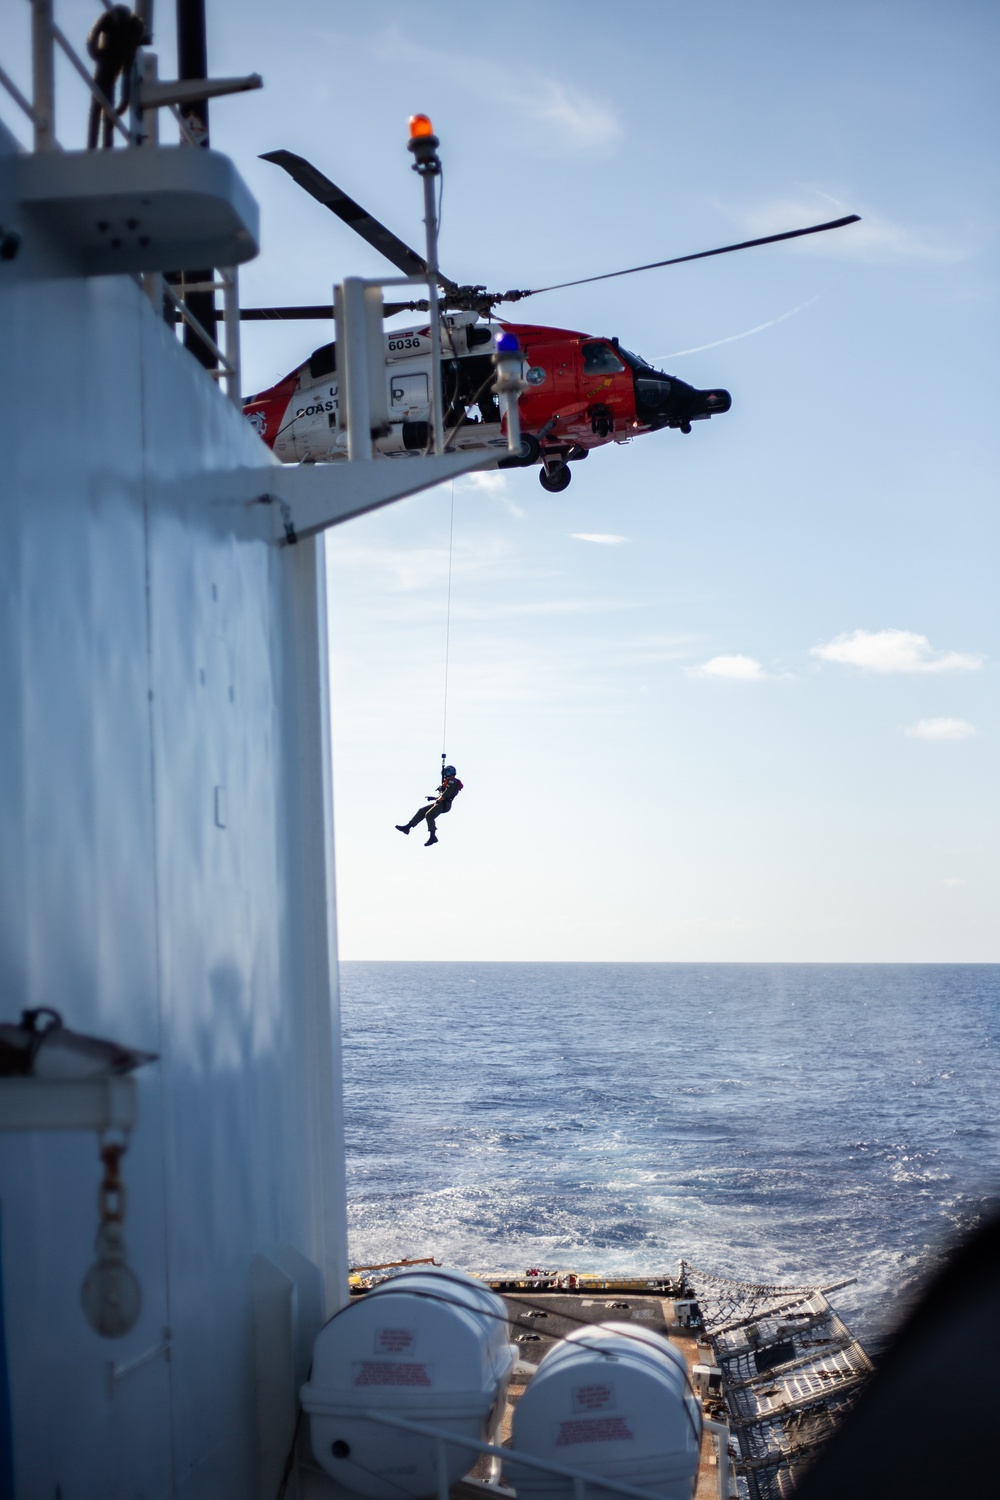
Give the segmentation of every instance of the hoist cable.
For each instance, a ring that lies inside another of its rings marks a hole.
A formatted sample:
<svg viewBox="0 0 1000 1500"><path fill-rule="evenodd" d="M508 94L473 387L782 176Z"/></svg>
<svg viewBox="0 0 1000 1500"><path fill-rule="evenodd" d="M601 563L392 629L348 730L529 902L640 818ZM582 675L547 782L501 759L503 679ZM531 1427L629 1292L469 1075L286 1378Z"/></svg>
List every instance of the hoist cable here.
<svg viewBox="0 0 1000 1500"><path fill-rule="evenodd" d="M442 746L442 766L445 760L447 741L448 689L450 646L450 627L452 584L455 495L455 484L453 479L451 485L449 539L448 573L446 618L444 676Z"/></svg>

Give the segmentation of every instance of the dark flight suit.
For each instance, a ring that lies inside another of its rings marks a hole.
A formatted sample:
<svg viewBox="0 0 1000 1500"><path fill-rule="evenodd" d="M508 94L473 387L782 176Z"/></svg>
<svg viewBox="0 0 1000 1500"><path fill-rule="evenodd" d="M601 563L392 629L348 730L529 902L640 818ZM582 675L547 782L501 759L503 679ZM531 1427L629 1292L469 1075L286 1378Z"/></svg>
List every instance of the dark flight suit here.
<svg viewBox="0 0 1000 1500"><path fill-rule="evenodd" d="M118 4L105 11L92 28L87 39L88 54L96 62L94 84L114 108L115 83L119 75L123 75L123 94L119 114L123 113L129 102L130 75L138 48L146 39L144 21L124 5ZM98 128L103 119L102 142L104 148L111 148L113 141L113 123L96 98L92 98L88 134L88 149L96 149L98 141Z"/></svg>
<svg viewBox="0 0 1000 1500"><path fill-rule="evenodd" d="M464 786L457 777L447 777L438 789L439 795L436 801L427 804L416 812L404 828L409 829L417 826L420 821L426 820L431 839L436 840L436 819L450 811L454 799Z"/></svg>

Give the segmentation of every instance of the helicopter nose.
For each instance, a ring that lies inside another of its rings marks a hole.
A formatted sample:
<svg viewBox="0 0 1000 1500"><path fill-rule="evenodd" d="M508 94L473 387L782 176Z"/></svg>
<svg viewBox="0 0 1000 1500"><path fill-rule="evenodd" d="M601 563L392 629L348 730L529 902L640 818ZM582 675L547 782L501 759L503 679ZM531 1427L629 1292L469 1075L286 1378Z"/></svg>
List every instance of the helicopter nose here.
<svg viewBox="0 0 1000 1500"><path fill-rule="evenodd" d="M699 392L705 409L711 415L725 413L731 408L732 400L730 393L723 389Z"/></svg>

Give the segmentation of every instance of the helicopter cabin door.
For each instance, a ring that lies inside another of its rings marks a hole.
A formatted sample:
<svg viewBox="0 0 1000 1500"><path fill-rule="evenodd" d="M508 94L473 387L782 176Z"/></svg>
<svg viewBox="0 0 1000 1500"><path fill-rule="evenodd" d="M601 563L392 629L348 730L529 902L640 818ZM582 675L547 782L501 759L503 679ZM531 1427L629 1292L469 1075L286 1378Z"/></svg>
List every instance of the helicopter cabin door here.
<svg viewBox="0 0 1000 1500"><path fill-rule="evenodd" d="M578 404L580 400L578 385L578 349L573 340L564 337L557 339L549 337L529 337L524 343L526 390L519 403L523 423L528 431L542 427L555 411Z"/></svg>
<svg viewBox="0 0 1000 1500"><path fill-rule="evenodd" d="M580 347L580 396L586 403L586 413L593 431L603 438L615 431L623 431L634 416L633 382L631 372L616 348L608 340L585 340Z"/></svg>
<svg viewBox="0 0 1000 1500"><path fill-rule="evenodd" d="M426 420L428 416L429 401L428 380L427 374L419 373L391 373L390 382L391 418L395 422L403 421Z"/></svg>

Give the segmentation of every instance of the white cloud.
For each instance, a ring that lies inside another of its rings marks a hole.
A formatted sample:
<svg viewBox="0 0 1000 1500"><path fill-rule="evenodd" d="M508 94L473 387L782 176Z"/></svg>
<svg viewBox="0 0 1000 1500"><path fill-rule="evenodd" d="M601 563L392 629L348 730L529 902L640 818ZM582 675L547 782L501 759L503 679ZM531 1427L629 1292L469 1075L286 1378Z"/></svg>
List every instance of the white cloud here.
<svg viewBox="0 0 1000 1500"><path fill-rule="evenodd" d="M927 637L914 632L896 629L873 631L859 629L852 632L843 632L824 645L811 648L811 654L823 661L854 666L878 674L901 673L934 673L977 670L982 664L982 656L956 652L933 651Z"/></svg>
<svg viewBox="0 0 1000 1500"><path fill-rule="evenodd" d="M356 540L348 528L336 528L327 544L327 564L333 587L342 592L348 581L365 580L366 586L402 595L427 593L432 611L446 598L450 562L454 580L493 580L500 578L520 577L521 573L511 548L498 538L477 539L475 543L456 537L450 559L445 518L443 527L443 544L437 547L388 545L366 540Z"/></svg>
<svg viewBox="0 0 1000 1500"><path fill-rule="evenodd" d="M517 519L524 519L526 511L511 498L508 480L508 474L494 469L475 471L462 477L456 481L459 492L483 497L498 502L504 510Z"/></svg>
<svg viewBox="0 0 1000 1500"><path fill-rule="evenodd" d="M965 879L960 877L945 877L941 883L947 887L960 887L965 885L966 883Z"/></svg>
<svg viewBox="0 0 1000 1500"><path fill-rule="evenodd" d="M591 533L571 533L572 538L587 542L608 545L616 545L627 541L624 536L613 534Z"/></svg>
<svg viewBox="0 0 1000 1500"><path fill-rule="evenodd" d="M374 53L390 66L410 66L417 75L438 78L473 92L478 102L489 97L494 107L505 106L514 138L543 156L606 158L619 146L623 132L617 114L609 104L601 100L594 88L579 87L519 62L511 67L477 55L448 52L420 45L404 37L397 26L383 31L372 43Z"/></svg>
<svg viewBox="0 0 1000 1500"><path fill-rule="evenodd" d="M736 216L750 237L763 236L841 217L854 212L861 214L861 222L814 236L807 236L790 243L802 251L834 259L883 264L907 264L920 263L951 264L967 258L969 250L919 229L899 224L865 206L851 194L841 198L818 190L798 197L768 200Z"/></svg>
<svg viewBox="0 0 1000 1500"><path fill-rule="evenodd" d="M630 610L641 606L638 601L618 600L597 600L591 597L579 599L508 601L482 604L476 603L462 603L457 606L457 610L464 618L482 620L528 616L558 616L580 614L599 614Z"/></svg>
<svg viewBox="0 0 1000 1500"><path fill-rule="evenodd" d="M921 719L914 724L905 728L904 733L909 736L927 740L944 741L952 741L965 739L977 734L975 726L965 720L947 717L938 717L926 719Z"/></svg>
<svg viewBox="0 0 1000 1500"><path fill-rule="evenodd" d="M758 661L743 654L719 655L698 666L688 669L691 675L747 681L764 679L767 675Z"/></svg>
<svg viewBox="0 0 1000 1500"><path fill-rule="evenodd" d="M653 666L681 660L690 654L690 639L682 634L675 636L661 636L639 637L621 642L618 648L624 659L637 665Z"/></svg>
<svg viewBox="0 0 1000 1500"><path fill-rule="evenodd" d="M507 478L506 474L495 469L475 471L462 476L456 481L459 486L477 491L488 493L495 493L503 491L506 486Z"/></svg>

